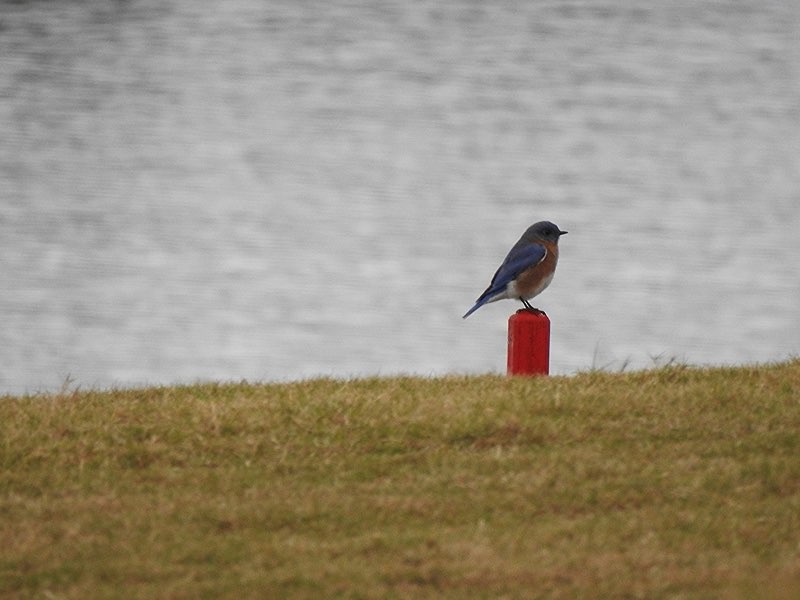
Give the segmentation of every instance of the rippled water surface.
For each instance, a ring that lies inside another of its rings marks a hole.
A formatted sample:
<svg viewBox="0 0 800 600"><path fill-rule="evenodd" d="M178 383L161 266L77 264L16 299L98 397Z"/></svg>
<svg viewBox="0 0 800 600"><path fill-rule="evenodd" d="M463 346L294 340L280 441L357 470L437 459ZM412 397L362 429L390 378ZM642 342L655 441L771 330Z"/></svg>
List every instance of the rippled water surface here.
<svg viewBox="0 0 800 600"><path fill-rule="evenodd" d="M385 2L71 2L4 3L0 11L0 319L0 394L58 389L67 380L84 388L214 380L284 380L318 375L427 374L504 371L506 318L518 307L509 301L486 306L464 322L460 317L486 285L508 248L531 222L547 218L567 230L554 283L535 303L553 319L552 372L565 374L591 368L640 368L671 360L705 365L779 360L800 354L800 16L794 2L532 2L479 4L455 1Z"/></svg>

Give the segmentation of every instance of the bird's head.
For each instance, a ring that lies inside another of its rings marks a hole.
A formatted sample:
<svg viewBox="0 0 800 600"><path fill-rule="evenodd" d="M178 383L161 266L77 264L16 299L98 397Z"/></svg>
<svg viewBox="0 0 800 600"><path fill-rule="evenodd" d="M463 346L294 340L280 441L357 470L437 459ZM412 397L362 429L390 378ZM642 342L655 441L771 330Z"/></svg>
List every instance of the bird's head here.
<svg viewBox="0 0 800 600"><path fill-rule="evenodd" d="M531 241L540 240L557 243L561 235L568 233L567 231L562 231L554 223L547 221L541 221L534 224L528 228L523 237Z"/></svg>

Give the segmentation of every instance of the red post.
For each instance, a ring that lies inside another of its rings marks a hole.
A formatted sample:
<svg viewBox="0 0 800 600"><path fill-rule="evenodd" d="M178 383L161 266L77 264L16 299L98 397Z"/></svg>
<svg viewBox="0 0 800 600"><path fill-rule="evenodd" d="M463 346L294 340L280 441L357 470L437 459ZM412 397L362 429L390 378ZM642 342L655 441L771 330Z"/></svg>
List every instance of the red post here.
<svg viewBox="0 0 800 600"><path fill-rule="evenodd" d="M526 309L520 309L508 319L508 340L507 375L547 375L549 371L550 319L543 313L535 313Z"/></svg>

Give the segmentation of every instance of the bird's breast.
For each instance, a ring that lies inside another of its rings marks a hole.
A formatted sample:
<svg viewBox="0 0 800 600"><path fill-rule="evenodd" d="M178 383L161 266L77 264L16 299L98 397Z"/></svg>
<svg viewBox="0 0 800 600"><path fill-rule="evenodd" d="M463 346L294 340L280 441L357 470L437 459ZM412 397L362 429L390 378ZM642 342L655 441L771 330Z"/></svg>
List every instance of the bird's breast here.
<svg viewBox="0 0 800 600"><path fill-rule="evenodd" d="M543 260L534 266L521 272L516 279L509 283L507 290L508 296L514 298L522 297L528 299L535 297L548 287L552 280L558 257L557 250L549 248Z"/></svg>

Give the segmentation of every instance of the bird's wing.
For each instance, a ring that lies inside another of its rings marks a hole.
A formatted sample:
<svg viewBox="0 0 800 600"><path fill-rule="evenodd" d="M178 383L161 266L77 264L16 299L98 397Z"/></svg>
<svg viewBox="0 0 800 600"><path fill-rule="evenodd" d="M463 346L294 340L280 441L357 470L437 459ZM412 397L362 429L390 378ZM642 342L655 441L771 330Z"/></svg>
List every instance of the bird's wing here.
<svg viewBox="0 0 800 600"><path fill-rule="evenodd" d="M483 305L496 299L500 295L504 293L509 282L513 280L525 270L538 264L545 258L547 251L543 245L533 243L522 246L514 246L494 275L489 286L476 301L473 306L462 318L467 317Z"/></svg>
<svg viewBox="0 0 800 600"><path fill-rule="evenodd" d="M514 280L518 275L527 269L536 265L544 259L547 253L546 248L542 245L534 243L519 247L514 247L509 253L494 275L492 279L489 287L483 295L489 295L504 290L510 281Z"/></svg>

